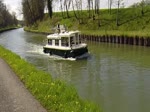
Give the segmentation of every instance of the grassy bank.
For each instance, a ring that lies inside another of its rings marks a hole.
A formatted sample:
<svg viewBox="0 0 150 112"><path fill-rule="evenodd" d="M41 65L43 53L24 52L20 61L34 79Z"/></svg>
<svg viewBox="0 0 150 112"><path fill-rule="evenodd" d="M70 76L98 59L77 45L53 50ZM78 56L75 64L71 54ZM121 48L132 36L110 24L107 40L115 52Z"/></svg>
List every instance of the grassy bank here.
<svg viewBox="0 0 150 112"><path fill-rule="evenodd" d="M87 101L82 100L78 95L75 89L71 86L59 80L53 80L50 74L44 72L36 69L34 66L24 60L17 55L6 49L0 46L0 57L4 59L10 66L15 72L21 80L25 85L28 90L34 95L36 99L38 99L43 106L50 112L100 112L100 109L94 104Z"/></svg>
<svg viewBox="0 0 150 112"><path fill-rule="evenodd" d="M49 18L47 14L45 16L42 21L38 21L35 25L30 26L27 28L25 29L30 30L36 32L45 32L50 33L52 32L52 28L57 25L58 22L60 22L60 24L65 24L67 25L69 30L81 30L84 34L105 35L113 35L136 36L142 36L149 37L150 35L149 31L150 27L150 7L144 7L144 15L141 14L141 7L136 7L138 8L132 8L120 9L119 14L119 18L118 27L116 24L116 14L117 10L115 9L113 9L111 14L108 13L108 10L103 10L105 9L100 10L100 16L95 15L95 19L94 21L92 17L90 18L87 16L89 15L87 11L82 11L82 13L80 13L80 19L76 19L72 10L69 13L70 17L68 18L65 15L65 18L63 17L62 16L60 12L54 13L54 15L52 19ZM97 24L100 23L100 25ZM66 15L65 13L63 14Z"/></svg>
<svg viewBox="0 0 150 112"><path fill-rule="evenodd" d="M20 27L14 26L11 27L1 28L0 29L0 33L2 33L2 32L11 30L19 28Z"/></svg>

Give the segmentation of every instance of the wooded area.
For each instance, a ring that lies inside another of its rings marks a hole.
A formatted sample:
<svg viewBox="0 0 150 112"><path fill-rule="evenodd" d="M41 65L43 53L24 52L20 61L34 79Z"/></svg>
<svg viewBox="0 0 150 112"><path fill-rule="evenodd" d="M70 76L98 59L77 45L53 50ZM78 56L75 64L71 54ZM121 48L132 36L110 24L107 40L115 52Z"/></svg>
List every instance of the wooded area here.
<svg viewBox="0 0 150 112"><path fill-rule="evenodd" d="M3 0L0 0L0 28L2 28L10 26L17 25L18 24L17 21L16 17L16 13L14 12L11 14L4 3L3 4Z"/></svg>
<svg viewBox="0 0 150 112"><path fill-rule="evenodd" d="M53 10L56 6L58 10L58 12L61 12L63 18L70 18L71 15L70 15L69 11L73 11L74 15L74 17L78 20L80 24L84 24L86 18L87 19L92 19L93 21L97 20L98 21L97 23L100 28L101 24L101 20L100 18L102 14L101 13L101 9L100 5L102 1L100 0L22 0L23 12L26 25L30 25L34 24L37 20L41 20L43 18L45 9L46 10L48 10L49 16L51 19L53 16ZM126 4L125 5L125 0L109 0L107 1L108 7L108 12L111 16L112 12L112 7L116 9L116 26L120 25L119 24L119 14L120 16L119 10L120 8L124 8ZM134 8L136 7L141 8L141 14L144 15L144 8L145 6L150 4L150 0L141 0L141 2L133 4L133 5L129 7ZM86 12L88 16L84 16L85 10Z"/></svg>
<svg viewBox="0 0 150 112"><path fill-rule="evenodd" d="M22 9L24 17L25 24L28 26L29 25L33 24L38 20L42 19L44 15L44 13L45 1L43 0L22 0L22 7L23 5Z"/></svg>

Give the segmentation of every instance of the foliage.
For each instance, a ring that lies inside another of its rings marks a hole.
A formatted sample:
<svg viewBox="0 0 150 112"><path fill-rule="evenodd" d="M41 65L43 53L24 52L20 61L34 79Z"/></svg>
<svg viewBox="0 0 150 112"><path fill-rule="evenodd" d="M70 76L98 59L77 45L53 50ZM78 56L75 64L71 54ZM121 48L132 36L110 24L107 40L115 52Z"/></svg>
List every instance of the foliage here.
<svg viewBox="0 0 150 112"><path fill-rule="evenodd" d="M29 63L28 63L23 59L17 55L7 50L0 46L0 57L6 60L7 62L17 75L22 81L25 85L31 92L35 97L35 98L39 100L44 107L50 112L100 112L99 108L95 105L92 103L85 101L81 100L76 91L73 87L59 80L53 80L50 74L44 72L36 69L34 66Z"/></svg>
<svg viewBox="0 0 150 112"><path fill-rule="evenodd" d="M9 12L5 4L0 0L0 28L3 28L9 26L17 25L17 21L15 13L11 14Z"/></svg>
<svg viewBox="0 0 150 112"><path fill-rule="evenodd" d="M42 19L44 15L44 10L45 4L44 0L22 0L22 9L25 22L26 25L29 26L27 25L32 25L36 23L36 21Z"/></svg>
<svg viewBox="0 0 150 112"><path fill-rule="evenodd" d="M105 9L101 10L100 23L102 25L98 26L97 24L98 22L98 18L99 17L95 16L95 20L91 19L93 18L88 18L88 16L87 11L82 11L83 14L82 15L84 21L81 25L80 23L76 18L74 15L74 12L72 11L69 12L70 16L70 18L63 18L61 12L54 13L53 17L52 19L48 18L47 13L45 16L43 20L44 21L39 21L38 24L37 32L44 32L44 30L47 32L52 32L51 29L55 26L56 26L59 21L61 25L62 24L66 24L69 30L80 30L85 34L89 34L102 35L106 34L112 35L110 34L117 35L126 35L133 36L137 35L142 36L146 36L146 37L150 36L149 30L150 28L150 7L146 6L145 5L144 12L144 17L141 13L141 9L140 7L132 8L120 8L119 13L119 17L118 26L116 26L116 15L117 9L112 9L111 11L111 15L107 12L109 11ZM30 31L30 28L29 29Z"/></svg>
<svg viewBox="0 0 150 112"><path fill-rule="evenodd" d="M47 6L50 18L52 18L53 14L52 7L52 1L54 0L47 0Z"/></svg>
<svg viewBox="0 0 150 112"><path fill-rule="evenodd" d="M0 28L0 34L2 32L11 30L19 28L19 25L18 27L14 26L8 27L10 26L4 28Z"/></svg>

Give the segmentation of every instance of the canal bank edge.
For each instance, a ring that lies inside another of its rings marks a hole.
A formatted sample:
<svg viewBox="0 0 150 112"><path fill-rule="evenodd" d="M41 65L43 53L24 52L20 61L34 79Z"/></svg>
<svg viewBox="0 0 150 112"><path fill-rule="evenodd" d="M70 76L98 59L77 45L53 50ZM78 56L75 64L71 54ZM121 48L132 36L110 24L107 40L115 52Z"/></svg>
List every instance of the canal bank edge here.
<svg viewBox="0 0 150 112"><path fill-rule="evenodd" d="M121 35L123 34L119 35L110 35L106 34L100 35L96 35L92 34L92 35L84 33L84 32L83 30L83 34L81 30L82 35L81 33L81 37L83 40L92 41L99 42L112 43L123 44L132 45L141 46L145 46L149 47L150 45L150 37L148 36L144 36L146 37L142 36L133 36ZM45 34L45 35L52 34L51 32L41 32L37 30L32 30L26 27L25 29L24 27L24 31L36 33Z"/></svg>
<svg viewBox="0 0 150 112"><path fill-rule="evenodd" d="M36 69L34 66L29 63L28 63L23 59L19 58L21 57L0 46L0 57L6 61L14 71L16 74L25 85L26 87L32 94L37 100L39 100L42 105L49 111L68 112L66 111L85 112L101 112L100 108L96 105L90 102L84 101L79 97L75 89L71 86L67 84L62 81L58 80L54 80L52 79L50 74L44 72Z"/></svg>
<svg viewBox="0 0 150 112"><path fill-rule="evenodd" d="M24 31L34 33L47 35L52 34L52 32L41 32L37 30L32 30L27 27L24 27Z"/></svg>
<svg viewBox="0 0 150 112"><path fill-rule="evenodd" d="M9 28L10 27L6 28L0 29L0 33L4 33L3 32L12 30L20 28L21 27L11 27Z"/></svg>
<svg viewBox="0 0 150 112"><path fill-rule="evenodd" d="M150 38L148 37L146 38L137 36L133 37L123 36L109 35L100 36L98 35L85 35L83 34L81 35L82 39L90 41L101 42L110 43L125 44L130 45L145 46L149 47L150 45Z"/></svg>

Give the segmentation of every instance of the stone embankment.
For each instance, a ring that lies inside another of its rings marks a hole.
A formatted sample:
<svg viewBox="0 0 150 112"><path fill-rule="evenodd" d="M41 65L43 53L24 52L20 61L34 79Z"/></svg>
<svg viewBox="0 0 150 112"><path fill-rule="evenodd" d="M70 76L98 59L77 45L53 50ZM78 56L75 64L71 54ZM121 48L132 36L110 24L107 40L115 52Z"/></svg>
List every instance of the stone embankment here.
<svg viewBox="0 0 150 112"><path fill-rule="evenodd" d="M119 36L112 35L108 36L100 36L96 35L98 36L94 35L86 35L82 34L81 37L83 40L91 41L102 42L111 43L126 44L131 45L146 46L150 46L150 39L148 36L147 38L135 36L136 37L133 37Z"/></svg>

